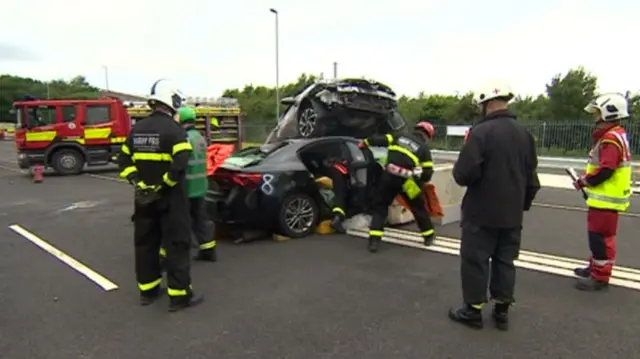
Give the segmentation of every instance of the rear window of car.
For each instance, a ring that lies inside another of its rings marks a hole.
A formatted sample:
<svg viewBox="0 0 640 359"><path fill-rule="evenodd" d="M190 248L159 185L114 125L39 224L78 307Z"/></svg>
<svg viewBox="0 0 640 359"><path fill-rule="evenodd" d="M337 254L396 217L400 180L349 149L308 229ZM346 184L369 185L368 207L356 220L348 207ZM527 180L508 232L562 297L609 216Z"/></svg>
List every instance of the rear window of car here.
<svg viewBox="0 0 640 359"><path fill-rule="evenodd" d="M259 164L278 150L286 145L286 143L277 143L275 144L268 144L257 147L251 147L240 151L233 154L225 160L223 164L231 165L236 167L243 168Z"/></svg>

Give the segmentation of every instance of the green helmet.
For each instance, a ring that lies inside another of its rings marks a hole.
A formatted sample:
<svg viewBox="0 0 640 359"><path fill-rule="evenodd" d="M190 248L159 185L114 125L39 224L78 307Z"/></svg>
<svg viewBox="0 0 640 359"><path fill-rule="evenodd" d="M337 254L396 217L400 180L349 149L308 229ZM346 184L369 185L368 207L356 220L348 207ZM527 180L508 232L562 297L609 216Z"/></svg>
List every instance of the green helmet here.
<svg viewBox="0 0 640 359"><path fill-rule="evenodd" d="M195 121L196 117L196 114L194 109L190 107L180 107L178 111L179 122L182 123Z"/></svg>

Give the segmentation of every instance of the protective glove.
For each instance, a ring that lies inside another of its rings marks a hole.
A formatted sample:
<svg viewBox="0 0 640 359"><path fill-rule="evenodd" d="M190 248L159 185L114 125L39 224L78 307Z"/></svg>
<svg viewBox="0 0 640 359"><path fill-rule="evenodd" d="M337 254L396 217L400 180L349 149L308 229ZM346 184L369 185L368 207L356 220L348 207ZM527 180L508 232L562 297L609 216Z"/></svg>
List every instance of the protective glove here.
<svg viewBox="0 0 640 359"><path fill-rule="evenodd" d="M576 190L580 190L583 188L588 186L588 184L586 181L585 177L584 176L579 178L573 182L573 185Z"/></svg>
<svg viewBox="0 0 640 359"><path fill-rule="evenodd" d="M162 188L162 186L158 185L149 186L142 181L138 181L135 186L135 199L136 203L140 205L145 206L149 205L161 198L161 196L159 192Z"/></svg>
<svg viewBox="0 0 640 359"><path fill-rule="evenodd" d="M421 178L423 171L422 167L415 167L412 172L413 177L415 177L418 181Z"/></svg>

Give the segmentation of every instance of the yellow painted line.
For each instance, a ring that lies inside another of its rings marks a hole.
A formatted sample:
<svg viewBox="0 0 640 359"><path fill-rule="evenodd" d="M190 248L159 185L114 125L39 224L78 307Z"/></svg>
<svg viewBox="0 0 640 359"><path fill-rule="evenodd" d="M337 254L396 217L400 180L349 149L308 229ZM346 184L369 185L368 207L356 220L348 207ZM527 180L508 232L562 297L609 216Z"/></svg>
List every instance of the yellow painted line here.
<svg viewBox="0 0 640 359"><path fill-rule="evenodd" d="M87 266L53 246L43 239L19 225L15 224L9 226L10 229L19 235L28 240L60 261L73 269L95 283L106 291L111 291L119 288L116 284L93 270Z"/></svg>
<svg viewBox="0 0 640 359"><path fill-rule="evenodd" d="M438 237L433 246L425 247L422 243L422 238L416 232L396 230L389 228L385 228L385 234L383 241L408 247L434 252L458 256L460 248L459 242L452 238L444 237ZM575 277L573 270L576 266L575 259L553 256L564 260L551 259L547 259L530 255L534 252L521 251L519 259L514 262L517 267L545 273L568 277ZM615 270L609 284L640 291L640 274L634 273L637 269L621 267L622 271L619 269ZM349 230L348 234L359 237L367 238L369 234L365 231L355 230ZM586 265L586 261L582 261L583 265Z"/></svg>

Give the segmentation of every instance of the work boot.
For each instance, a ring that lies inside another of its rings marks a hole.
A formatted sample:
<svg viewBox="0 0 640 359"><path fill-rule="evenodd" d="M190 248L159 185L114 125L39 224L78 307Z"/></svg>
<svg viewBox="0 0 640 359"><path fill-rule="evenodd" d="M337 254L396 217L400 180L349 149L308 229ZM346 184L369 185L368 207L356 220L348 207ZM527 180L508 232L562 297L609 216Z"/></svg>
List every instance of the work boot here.
<svg viewBox="0 0 640 359"><path fill-rule="evenodd" d="M378 251L381 240L379 237L369 237L368 248L369 252L374 253L375 253Z"/></svg>
<svg viewBox="0 0 640 359"><path fill-rule="evenodd" d="M575 286L578 290L594 292L597 291L602 291L608 289L610 283L603 281L597 280L590 276L586 278L578 278Z"/></svg>
<svg viewBox="0 0 640 359"><path fill-rule="evenodd" d="M215 247L207 249L199 250L197 254L194 258L194 260L198 261L215 262L217 261L217 254L216 247Z"/></svg>
<svg viewBox="0 0 640 359"><path fill-rule="evenodd" d="M496 328L502 331L508 331L508 310L510 305L506 303L495 303L492 313L492 317Z"/></svg>
<svg viewBox="0 0 640 359"><path fill-rule="evenodd" d="M200 295L201 296L196 296L191 290L187 295L183 296L179 296L171 297L168 312L176 312L190 307L194 307L200 304L204 301L204 296Z"/></svg>
<svg viewBox="0 0 640 359"><path fill-rule="evenodd" d="M590 266L586 266L588 267L579 267L574 269L574 274L579 277L585 278L589 278L591 273L591 269Z"/></svg>
<svg viewBox="0 0 640 359"><path fill-rule="evenodd" d="M331 226L335 231L336 232L342 234L346 233L346 231L343 225L344 217L340 215L335 215L332 220L331 222Z"/></svg>
<svg viewBox="0 0 640 359"><path fill-rule="evenodd" d="M435 233L428 236L426 236L423 238L424 242L424 246L429 246L433 245L433 244L435 240Z"/></svg>
<svg viewBox="0 0 640 359"><path fill-rule="evenodd" d="M140 293L140 301L139 301L141 306L147 306L153 303L157 300L162 297L164 292L162 287L159 286L151 290L143 292Z"/></svg>
<svg viewBox="0 0 640 359"><path fill-rule="evenodd" d="M449 310L448 315L451 320L465 325L474 329L483 329L483 321L481 309L477 309L470 305L466 305L462 307L457 309L453 308Z"/></svg>

